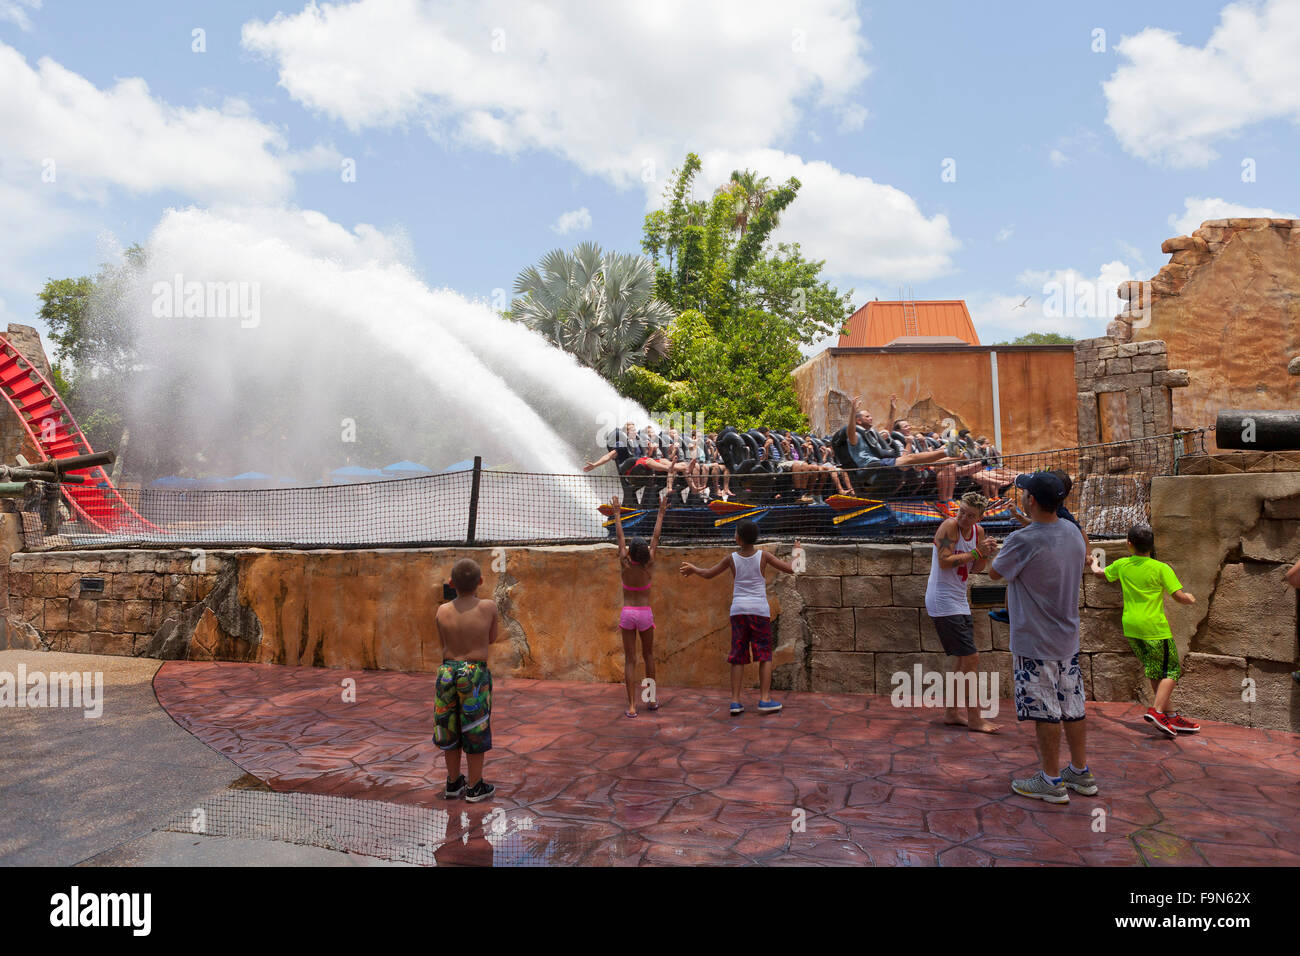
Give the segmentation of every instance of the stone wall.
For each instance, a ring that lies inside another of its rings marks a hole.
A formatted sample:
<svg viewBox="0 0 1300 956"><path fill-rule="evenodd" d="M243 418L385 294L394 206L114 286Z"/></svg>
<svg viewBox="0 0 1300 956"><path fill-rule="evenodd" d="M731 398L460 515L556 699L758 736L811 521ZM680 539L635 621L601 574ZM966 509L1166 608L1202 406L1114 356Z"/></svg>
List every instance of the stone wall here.
<svg viewBox="0 0 1300 956"><path fill-rule="evenodd" d="M1300 229L1294 228L1300 220L1244 218L1205 221L1190 235L1167 239L1160 248L1172 258L1150 281L1122 283L1118 294L1130 306L1112 322L1110 333L1122 341L1165 341L1171 362L1190 371L1190 384L1173 398L1174 425L1187 428L1212 424L1221 408L1283 409L1300 407L1300 381L1288 371L1289 362L1300 354Z"/></svg>
<svg viewBox="0 0 1300 956"><path fill-rule="evenodd" d="M1187 387L1190 373L1183 369L1169 370L1166 344L1160 341L1129 342L1103 337L1077 341L1074 347L1078 413L1077 443L1081 446L1168 434L1172 429L1172 389Z"/></svg>
<svg viewBox="0 0 1300 956"><path fill-rule="evenodd" d="M473 557L484 570L483 596L495 596L502 614L503 642L493 649L492 666L500 673L523 677L616 682L623 674L617 569L612 546L352 551L109 551L17 553L9 561L9 607L0 646L185 659L430 671L443 659L434 617L449 568L460 557ZM1300 543L1300 473L1154 479L1153 511L1159 557L1169 562L1199 602L1190 608L1167 602L1185 673L1177 704L1190 714L1254 726L1300 729L1300 686L1288 674L1297 667L1297 595L1280 577ZM943 670L946 658L923 604L932 548L928 545L806 545L804 573L773 576L769 589L776 639L774 682L778 689L888 695L896 672ZM683 579L674 572L681 561L710 566L729 552L724 548L664 548L654 587L658 680L665 686L724 686L728 673L730 577ZM1120 589L1086 573L1080 590L1082 666L1087 695L1102 701L1150 701L1150 689L1122 633ZM998 672L1001 696L1011 696L1009 629L975 609L975 634L983 669ZM1122 542L1094 543L1112 560L1128 552ZM103 591L86 590L86 578L102 579ZM770 548L788 557L789 544Z"/></svg>

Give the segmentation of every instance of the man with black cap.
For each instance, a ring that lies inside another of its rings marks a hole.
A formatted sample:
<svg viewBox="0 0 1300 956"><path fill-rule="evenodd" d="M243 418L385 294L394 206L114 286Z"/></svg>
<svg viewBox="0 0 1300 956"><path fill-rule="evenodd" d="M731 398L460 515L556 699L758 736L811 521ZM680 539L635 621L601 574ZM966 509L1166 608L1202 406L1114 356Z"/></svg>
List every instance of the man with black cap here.
<svg viewBox="0 0 1300 956"><path fill-rule="evenodd" d="M1053 803L1069 803L1067 788L1088 796L1098 793L1097 783L1086 762L1085 697L1079 658L1079 624L1078 601L1086 553L1083 536L1076 526L1056 515L1067 494L1060 478L1048 471L1019 476L1016 484L1025 491L1024 509L1031 523L1009 535L990 567L990 579L1007 582L1017 718L1036 723L1036 742L1041 761L1041 773L1011 782L1015 793ZM1072 759L1067 767L1060 769L1059 756L1062 723Z"/></svg>

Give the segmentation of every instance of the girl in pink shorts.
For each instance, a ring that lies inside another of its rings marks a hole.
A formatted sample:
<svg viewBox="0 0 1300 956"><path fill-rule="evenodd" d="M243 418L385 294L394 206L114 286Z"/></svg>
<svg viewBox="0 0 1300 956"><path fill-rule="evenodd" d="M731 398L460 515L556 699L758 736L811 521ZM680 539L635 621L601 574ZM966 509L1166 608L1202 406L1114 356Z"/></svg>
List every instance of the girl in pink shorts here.
<svg viewBox="0 0 1300 956"><path fill-rule="evenodd" d="M667 493L660 495L658 512L650 544L639 536L626 544L623 533L620 500L616 495L612 500L621 572L623 606L619 621L625 656L625 680L628 703L625 717L636 718L636 642L639 634L645 666L645 676L651 680L648 706L651 711L658 709L654 683L655 669L653 654L654 622L649 600L653 564L669 498Z"/></svg>

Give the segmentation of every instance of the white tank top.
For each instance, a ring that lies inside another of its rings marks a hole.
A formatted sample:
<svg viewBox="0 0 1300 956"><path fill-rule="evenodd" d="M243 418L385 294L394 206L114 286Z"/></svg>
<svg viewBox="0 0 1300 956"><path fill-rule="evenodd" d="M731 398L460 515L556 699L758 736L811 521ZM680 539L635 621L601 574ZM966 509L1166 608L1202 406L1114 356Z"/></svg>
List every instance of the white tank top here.
<svg viewBox="0 0 1300 956"><path fill-rule="evenodd" d="M730 615L754 615L770 617L770 609L766 595L766 583L761 570L762 552L756 550L754 554L748 557L741 556L738 552L733 552L732 556L735 579Z"/></svg>
<svg viewBox="0 0 1300 956"><path fill-rule="evenodd" d="M945 569L939 565L939 549L935 546L932 550L932 559L925 597L926 612L932 617L940 617L956 615L967 615L971 614L967 593L967 582L971 567L964 564ZM956 543L953 549L954 553L965 553L974 550L977 539L977 529L972 527L969 539L963 538L959 529Z"/></svg>

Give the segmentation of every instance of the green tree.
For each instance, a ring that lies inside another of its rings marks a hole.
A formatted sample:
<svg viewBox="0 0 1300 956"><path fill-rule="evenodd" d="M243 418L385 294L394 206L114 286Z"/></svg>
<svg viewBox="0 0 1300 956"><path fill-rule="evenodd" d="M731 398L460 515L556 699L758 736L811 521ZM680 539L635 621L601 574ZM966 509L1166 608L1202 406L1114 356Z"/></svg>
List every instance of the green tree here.
<svg viewBox="0 0 1300 956"><path fill-rule="evenodd" d="M1060 344L1072 344L1077 340L1073 337L1056 332L1032 332L1021 335L1012 340L993 343L995 345L1037 345Z"/></svg>

